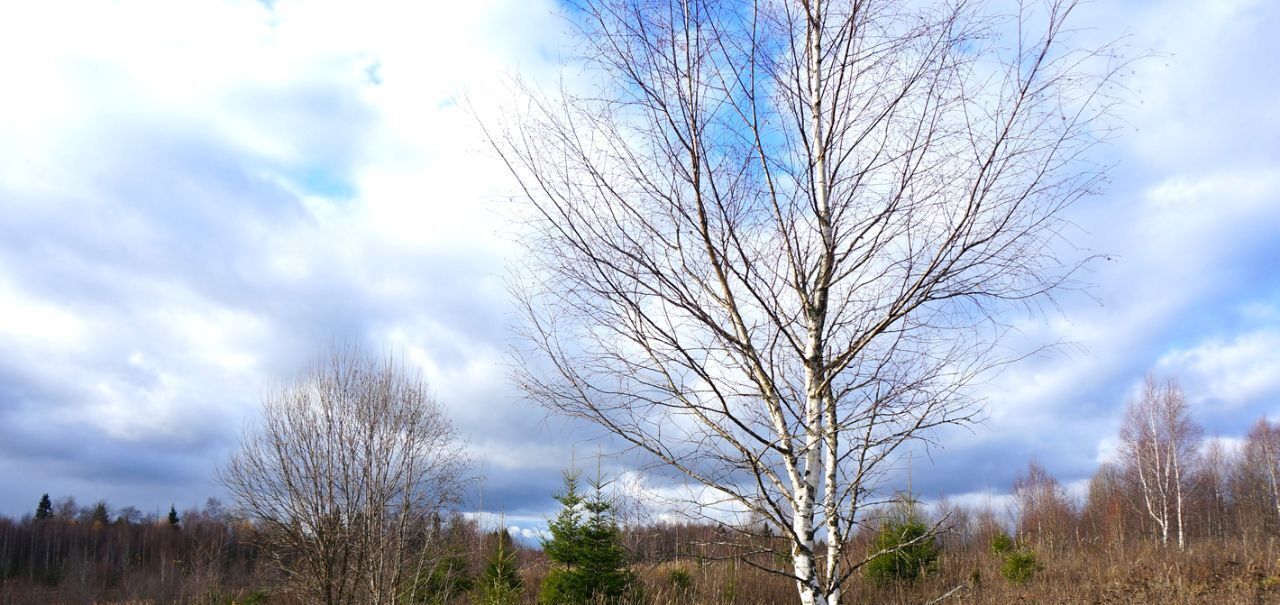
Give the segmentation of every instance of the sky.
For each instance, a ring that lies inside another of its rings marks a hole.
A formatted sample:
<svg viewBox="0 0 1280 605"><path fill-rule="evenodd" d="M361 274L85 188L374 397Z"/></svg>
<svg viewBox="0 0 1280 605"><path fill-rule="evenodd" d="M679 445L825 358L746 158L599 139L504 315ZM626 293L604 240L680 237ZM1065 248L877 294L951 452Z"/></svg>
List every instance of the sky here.
<svg viewBox="0 0 1280 605"><path fill-rule="evenodd" d="M482 110L514 73L533 83L555 83L567 37L554 0L488 0L446 3L122 1L10 3L0 11L0 341L0 514L25 515L44 493L155 511L196 506L221 493L211 477L256 417L262 394L294 376L316 352L339 339L395 352L420 367L474 453L478 476L468 507L506 516L510 525L533 532L554 509L562 469L595 456L597 430L548 417L510 385L506 368L513 312L503 280L517 249L503 211L510 183L477 136L475 121L457 99L470 95ZM984 424L938 435L939 447L913 455L912 485L920 494L972 498L1003 494L1032 457L1076 489L1112 454L1123 406L1147 372L1178 377L1206 434L1237 440L1260 415L1280 416L1280 85L1273 58L1280 56L1280 4L1266 0L1128 0L1090 3L1075 20L1085 41L1123 38L1133 53L1153 52L1127 80L1133 99L1119 110L1124 132L1100 153L1117 165L1105 193L1072 207L1073 243L1109 258L1091 266L1089 294L1065 294L1052 311L1018 325L1027 340L1066 342L1053 353L1030 358L980 387L988 408Z"/></svg>

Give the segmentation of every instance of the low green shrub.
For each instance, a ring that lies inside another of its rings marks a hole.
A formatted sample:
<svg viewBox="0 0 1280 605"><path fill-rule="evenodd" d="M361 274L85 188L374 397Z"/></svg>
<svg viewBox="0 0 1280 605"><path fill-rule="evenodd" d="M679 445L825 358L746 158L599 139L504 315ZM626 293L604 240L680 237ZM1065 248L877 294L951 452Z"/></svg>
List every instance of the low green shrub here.
<svg viewBox="0 0 1280 605"><path fill-rule="evenodd" d="M258 590L247 595L240 605L262 605L266 603L269 596L268 592L262 590Z"/></svg>
<svg viewBox="0 0 1280 605"><path fill-rule="evenodd" d="M1031 580L1035 573L1041 570L1042 566L1038 560L1035 552L1028 548L1018 548L1002 554L1003 560L1001 572L1004 577L1011 582L1021 584Z"/></svg>
<svg viewBox="0 0 1280 605"><path fill-rule="evenodd" d="M926 523L909 516L903 519L886 522L877 536L872 546L873 552L893 550L870 559L865 568L866 577L877 585L884 585L897 581L912 581L935 570L941 550L935 536L931 535Z"/></svg>
<svg viewBox="0 0 1280 605"><path fill-rule="evenodd" d="M682 567L677 567L669 570L667 574L667 580L672 589L679 595L687 595L691 592L693 585L692 577L689 571Z"/></svg>
<svg viewBox="0 0 1280 605"><path fill-rule="evenodd" d="M998 555L1003 555L1014 550L1017 547L1014 541L1007 533L1001 532L992 537L991 543L991 548L992 552Z"/></svg>

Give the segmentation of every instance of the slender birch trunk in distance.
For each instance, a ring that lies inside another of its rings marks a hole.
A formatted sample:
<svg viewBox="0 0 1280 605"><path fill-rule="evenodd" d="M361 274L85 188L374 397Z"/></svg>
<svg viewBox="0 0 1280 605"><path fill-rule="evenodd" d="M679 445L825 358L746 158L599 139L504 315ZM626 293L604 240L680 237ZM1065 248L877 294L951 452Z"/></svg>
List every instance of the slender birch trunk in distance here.
<svg viewBox="0 0 1280 605"><path fill-rule="evenodd" d="M1145 381L1141 395L1130 403L1120 433L1120 451L1122 463L1142 500L1142 510L1155 526L1162 546L1168 546L1172 533L1176 535L1178 549L1185 548L1183 504L1185 494L1191 487L1192 468L1198 461L1202 430L1191 418L1186 398L1174 380L1168 380L1162 386L1150 374Z"/></svg>

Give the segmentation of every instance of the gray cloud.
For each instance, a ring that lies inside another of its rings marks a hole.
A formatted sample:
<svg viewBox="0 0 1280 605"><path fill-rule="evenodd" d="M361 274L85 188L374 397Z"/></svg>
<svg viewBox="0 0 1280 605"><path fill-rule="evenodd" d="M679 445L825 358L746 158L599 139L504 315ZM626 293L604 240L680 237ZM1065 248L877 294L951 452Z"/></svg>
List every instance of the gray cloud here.
<svg viewBox="0 0 1280 605"><path fill-rule="evenodd" d="M0 32L0 44L31 44L32 65L0 58L0 77L28 85L0 102L0 481L0 513L21 514L44 492L152 509L197 505L217 490L210 478L254 413L262 390L293 375L318 348L342 338L397 352L420 365L474 450L486 482L474 495L476 505L537 525L572 456L589 460L598 431L546 417L504 379L511 313L502 280L512 246L498 237L502 208L488 201L507 191L492 160L476 152L469 120L450 100L455 93L516 63L535 78L553 73L559 26L511 29L511 23L543 22L548 7L515 1L459 11L435 36L408 26L428 22L417 16L300 14L300 7L205 7L222 33L244 41L244 50L219 48L201 36L186 48L141 25L131 35L151 42L98 57L91 31L22 39L17 28L47 30L55 16L32 13ZM1067 294L1044 316L1019 321L1018 347L1067 342L1059 351L1017 365L981 388L990 419L973 430L937 434L941 449L914 452L912 486L926 496L1005 490L1033 456L1066 482L1087 478L1117 427L1121 407L1146 370L1181 374L1199 418L1211 432L1238 436L1260 413L1280 414L1280 384L1270 378L1280 366L1280 262L1280 171L1280 116L1272 106L1280 91L1267 60L1280 54L1280 40L1270 34L1280 9L1268 2L1201 3L1180 1L1090 4L1080 22L1103 24L1091 35L1109 39L1130 23L1133 46L1168 53L1139 63L1132 81L1138 100L1123 111L1129 131L1107 150L1119 164L1109 191L1072 209L1078 247L1115 256L1093 266L1091 296ZM307 21L349 24L351 36L330 40ZM125 8L102 9L107 24L130 19ZM639 462L622 456L606 463L619 472ZM202 31L179 19L175 36Z"/></svg>

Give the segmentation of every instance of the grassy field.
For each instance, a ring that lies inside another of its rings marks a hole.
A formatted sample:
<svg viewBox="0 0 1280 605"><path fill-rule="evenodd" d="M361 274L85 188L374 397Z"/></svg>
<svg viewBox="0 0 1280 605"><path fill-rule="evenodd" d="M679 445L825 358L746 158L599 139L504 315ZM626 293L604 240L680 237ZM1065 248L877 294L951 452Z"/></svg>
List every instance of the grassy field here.
<svg viewBox="0 0 1280 605"><path fill-rule="evenodd" d="M991 539L972 536L965 542L944 538L940 557L929 573L914 581L872 582L860 572L849 579L842 601L847 604L922 605L948 595L941 603L1223 604L1230 605L1280 603L1280 538L1252 532L1251 537L1201 538L1190 541L1186 550L1162 548L1146 537L1108 545L1088 539L1064 539L1055 544L1030 542L1036 558L1025 581L1011 581L1004 572L1005 559L990 548ZM310 605L306 599L288 593L275 571L253 550L210 541L219 534L195 523L183 533L185 541L173 543L172 557L138 558L152 550L123 547L111 540L75 541L76 547L60 551L55 582L47 575L10 566L0 578L0 605L93 604L98 603L224 605L239 604ZM694 529L681 528L682 540L673 540L670 531L630 533L637 589L627 605L758 605L798 603L793 582L731 559L693 558L674 554L687 552ZM524 589L517 602L534 605L549 563L541 551L525 548L518 553ZM461 574L475 579L483 569L485 545L479 532L458 543ZM443 605L484 605L476 592L457 589L422 602ZM12 553L21 540L0 544ZM110 562L135 561L119 569ZM162 538L170 532L152 532Z"/></svg>
<svg viewBox="0 0 1280 605"><path fill-rule="evenodd" d="M1104 547L1084 547L1036 552L1039 568L1030 579L1022 583L1010 582L1001 573L1002 559L990 552L944 552L936 572L916 582L877 586L856 576L845 593L844 602L892 605L921 605L951 592L945 603L981 603L1196 604L1246 605L1280 602L1280 555L1275 538L1262 541L1217 541L1192 544L1184 553L1147 544ZM659 605L687 603L694 604L759 605L796 602L794 586L787 580L740 564L683 560L636 568L648 604ZM526 585L536 585L540 574L537 568L527 569ZM533 594L527 594L526 603L534 603Z"/></svg>

